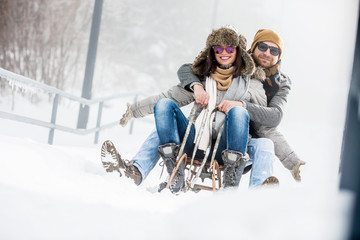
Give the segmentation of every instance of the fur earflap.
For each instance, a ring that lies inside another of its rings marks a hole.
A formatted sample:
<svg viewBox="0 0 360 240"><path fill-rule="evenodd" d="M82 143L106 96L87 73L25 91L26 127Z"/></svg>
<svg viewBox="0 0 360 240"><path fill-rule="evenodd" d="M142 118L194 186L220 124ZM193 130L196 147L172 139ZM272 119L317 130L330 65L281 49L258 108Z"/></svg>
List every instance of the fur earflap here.
<svg viewBox="0 0 360 240"><path fill-rule="evenodd" d="M239 37L239 45L241 49L246 49L247 47L247 40L244 36L240 34Z"/></svg>
<svg viewBox="0 0 360 240"><path fill-rule="evenodd" d="M254 72L251 76L252 79L256 79L262 82L264 82L266 78L266 76L265 72L262 67L258 66L259 67L256 67Z"/></svg>

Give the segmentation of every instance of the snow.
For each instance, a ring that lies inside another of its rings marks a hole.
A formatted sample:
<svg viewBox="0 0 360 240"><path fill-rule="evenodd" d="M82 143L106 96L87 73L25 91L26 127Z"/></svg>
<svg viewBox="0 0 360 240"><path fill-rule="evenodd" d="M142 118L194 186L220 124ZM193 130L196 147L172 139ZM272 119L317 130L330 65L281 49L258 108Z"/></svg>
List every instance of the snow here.
<svg viewBox="0 0 360 240"><path fill-rule="evenodd" d="M119 177L119 173L105 173L100 160L101 142L108 138L114 142L123 157L131 158L154 126L152 121L136 121L133 135L129 133L129 129L118 126L101 133L101 141L97 144L82 144L73 136L55 130L55 141L63 144L49 145L33 134L32 138L13 136L9 133L33 128L26 125L0 119L1 127L0 142L1 146L0 173L0 204L1 208L0 221L0 239L117 239L121 237L135 239L162 239L227 238L238 236L244 239L343 239L346 234L353 197L351 193L338 191L337 175L332 174L333 180L323 185L320 177L328 175L329 171L312 175L313 164L307 158L309 167L305 165L302 170L303 182L299 184L294 181L287 170L277 161L275 165L275 174L280 180L280 187L251 190L247 188L249 174L245 175L238 190L213 192L203 191L199 193L188 192L177 196L165 191L158 193L157 186L165 177L164 173L160 180L161 168L158 164L142 185L137 186L129 179ZM85 138L92 141L92 135Z"/></svg>
<svg viewBox="0 0 360 240"><path fill-rule="evenodd" d="M280 32L287 44L287 49L283 56L283 69L291 78L294 84L280 128L294 149L307 164L301 168L302 183L296 183L288 171L276 160L274 175L280 179L280 187L251 190L247 189L249 174L243 176L238 191L201 192L197 194L190 192L176 196L166 191L158 193L157 186L165 177L164 173L160 180L161 168L158 164L141 186L136 186L127 178L120 178L118 173L105 173L100 160L101 143L108 139L112 140L124 158L131 159L154 126L152 117L135 121L133 134L129 134L129 125L125 128L118 126L101 132L99 144L93 144L93 135L81 136L55 131L54 145L46 144L49 130L41 127L0 119L0 239L209 239L331 239L345 239L349 226L354 197L352 192L338 190L339 180L338 171L347 95L353 51L358 1L353 0L339 1L327 1L326 6L320 1L272 1L260 0L243 4L250 11L238 15L243 19L237 26L248 38L248 44L257 28L274 28ZM18 93L15 97L15 108L11 110L12 98L0 97L0 110L49 121L51 114L51 103L40 101L37 105L31 104ZM79 106L61 99L57 122L68 127L76 124ZM104 104L103 123L118 120L124 111L127 100L117 101ZM217 24L233 23L234 11L230 15L228 4L219 4L217 11ZM139 72L139 82L146 90L156 78ZM91 107L89 126L95 127L96 107ZM152 48L160 56L172 47L161 44L162 48ZM204 28L204 34L194 45L202 47L209 30ZM271 12L271 16L260 16L261 7ZM128 69L132 76L138 73L137 69ZM254 15L252 25L248 24L249 15ZM119 75L114 71L106 70L110 74ZM108 81L108 88L115 86ZM170 63L177 69L178 63ZM298 16L305 12L307 17ZM191 53L191 60L197 53ZM31 93L29 88L22 91ZM22 86L13 85L15 89ZM283 14L272 14L279 11ZM176 59L182 63L184 59Z"/></svg>

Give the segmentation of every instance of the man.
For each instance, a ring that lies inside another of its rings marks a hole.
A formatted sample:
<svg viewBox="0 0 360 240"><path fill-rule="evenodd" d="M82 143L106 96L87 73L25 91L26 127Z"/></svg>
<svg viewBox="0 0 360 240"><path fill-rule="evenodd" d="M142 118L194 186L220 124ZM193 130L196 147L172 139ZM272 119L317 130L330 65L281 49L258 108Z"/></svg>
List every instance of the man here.
<svg viewBox="0 0 360 240"><path fill-rule="evenodd" d="M282 164L289 170L296 181L301 181L300 170L299 171L300 166L306 163L300 159L288 144L283 136L275 128L281 122L284 107L287 101L287 97L290 89L290 79L280 71L281 60L281 56L283 45L281 38L276 32L266 29L261 29L256 34L250 50L256 63L264 68L267 78L263 85L267 98L268 108L257 109L260 107L259 106L249 103L247 107L248 111L258 114L262 114L263 116L253 117L257 123L265 126L266 135L261 135L264 137L268 137L274 141L275 145L275 152ZM265 125L266 119L271 120L269 125ZM277 48L281 50L277 56Z"/></svg>
<svg viewBox="0 0 360 240"><path fill-rule="evenodd" d="M260 29L255 35L249 51L251 53L256 65L262 67L266 75L266 79L263 84L267 100L267 106L263 106L246 101L232 104L239 104L248 110L253 127L257 127L250 133L254 136L269 138L275 143L275 153L283 165L289 170L296 181L301 182L300 170L300 166L305 164L295 153L285 139L281 133L277 131L275 127L277 127L281 121L284 109L290 89L290 79L280 71L281 59L281 54L283 50L283 43L281 37L274 31L267 29ZM208 102L209 97L200 83L198 78L192 73L190 64L185 64L180 68L178 73L182 86L190 91L194 91L197 103L206 106Z"/></svg>

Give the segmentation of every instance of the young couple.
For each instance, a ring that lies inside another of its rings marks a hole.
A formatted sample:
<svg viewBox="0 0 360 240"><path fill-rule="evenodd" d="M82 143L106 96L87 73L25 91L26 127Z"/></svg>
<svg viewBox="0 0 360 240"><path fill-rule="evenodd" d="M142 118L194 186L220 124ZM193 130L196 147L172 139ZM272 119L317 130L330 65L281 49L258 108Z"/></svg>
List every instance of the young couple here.
<svg viewBox="0 0 360 240"><path fill-rule="evenodd" d="M217 149L215 158L220 164L224 164L224 174L223 184L225 188L238 186L245 167L251 168L250 179L249 183L250 187L256 187L266 183L278 183L277 179L272 176L275 154L286 168L290 170L295 180L301 181L299 167L306 163L301 161L288 144L281 133L276 130L276 126L280 123L290 88L290 81L288 77L280 72L280 62L283 44L279 35L272 30L262 29L257 32L251 45L251 49L246 52L246 39L237 32L233 27L226 26L215 30L208 36L205 49L197 56L193 64L185 64L178 71L180 84L163 93L144 99L129 106L119 123L124 126L133 117L137 118L154 113L156 125L156 130L151 133L131 161L127 161L121 158L112 142L106 140L102 147L102 161L106 171L124 169L125 176L132 178L137 186L143 181L154 167L161 156L169 174L173 172L179 147L182 141L189 120L185 117L180 108L193 102L202 106L196 113L197 119L191 129L185 145L184 152L191 155L194 147L194 140L199 130L199 119L216 108L217 112L209 121L213 125L212 129L204 128L206 137L201 141L199 155L210 145L212 150L221 125L225 126ZM184 166L181 164L170 187L172 192L179 192L184 187ZM116 161L110 161L105 156L108 152Z"/></svg>

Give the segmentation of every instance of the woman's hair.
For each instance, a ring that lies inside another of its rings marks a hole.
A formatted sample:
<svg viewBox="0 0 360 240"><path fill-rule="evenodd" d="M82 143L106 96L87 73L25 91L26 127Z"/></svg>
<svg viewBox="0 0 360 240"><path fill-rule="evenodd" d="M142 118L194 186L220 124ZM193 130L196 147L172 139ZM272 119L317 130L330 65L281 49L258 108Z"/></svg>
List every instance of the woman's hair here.
<svg viewBox="0 0 360 240"><path fill-rule="evenodd" d="M205 76L210 76L211 73L215 72L216 69L218 65L218 63L216 60L214 51L212 47L210 47L207 53L207 57L205 62L201 67L201 73ZM233 64L232 65L234 66L234 70L233 77L235 78L241 75L241 71L243 67L242 59L239 46L237 46L236 49L236 58Z"/></svg>

